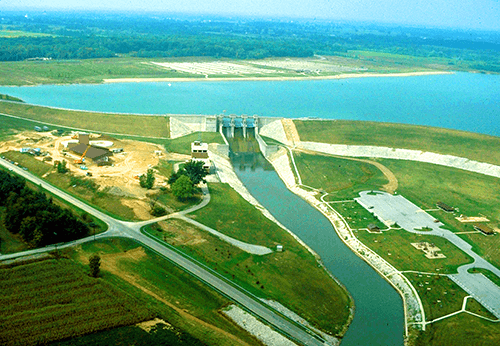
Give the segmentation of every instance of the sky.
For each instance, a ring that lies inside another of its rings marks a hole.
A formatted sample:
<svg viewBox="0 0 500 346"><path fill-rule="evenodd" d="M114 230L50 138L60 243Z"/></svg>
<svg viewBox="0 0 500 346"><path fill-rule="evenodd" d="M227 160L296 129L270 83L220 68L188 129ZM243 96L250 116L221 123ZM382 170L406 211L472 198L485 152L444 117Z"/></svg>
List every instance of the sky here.
<svg viewBox="0 0 500 346"><path fill-rule="evenodd" d="M289 17L293 18L365 21L384 23L391 23L432 27L446 27L468 29L479 29L500 31L500 0L140 0L0 0L0 10L65 10L90 10L107 11L112 10L144 12L200 14L230 16L241 15L256 17Z"/></svg>

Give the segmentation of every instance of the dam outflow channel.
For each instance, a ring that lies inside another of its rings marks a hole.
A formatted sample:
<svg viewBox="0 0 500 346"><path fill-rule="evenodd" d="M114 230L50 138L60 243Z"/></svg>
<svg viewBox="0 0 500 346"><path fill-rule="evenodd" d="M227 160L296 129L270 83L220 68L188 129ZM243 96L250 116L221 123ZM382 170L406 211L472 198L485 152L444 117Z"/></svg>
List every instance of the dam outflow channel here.
<svg viewBox="0 0 500 346"><path fill-rule="evenodd" d="M273 168L260 153L246 153L231 153L231 159L236 173L252 195L266 208L271 212L276 219L299 237L320 256L326 268L337 278L342 282L353 297L355 306L355 316L345 336L341 342L342 346L365 345L382 345L386 346L395 345L404 345L404 315L402 301L397 291L366 263L357 256L341 241L329 220L316 209L287 189Z"/></svg>

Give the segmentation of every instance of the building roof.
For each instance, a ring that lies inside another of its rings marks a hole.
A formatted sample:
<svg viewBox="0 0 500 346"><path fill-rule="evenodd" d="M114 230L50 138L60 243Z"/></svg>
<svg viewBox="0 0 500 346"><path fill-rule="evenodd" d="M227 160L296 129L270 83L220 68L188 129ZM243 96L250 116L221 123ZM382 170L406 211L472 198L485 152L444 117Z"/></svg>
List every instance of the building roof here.
<svg viewBox="0 0 500 346"><path fill-rule="evenodd" d="M199 141L195 141L191 143L191 152L196 152L194 151L200 152L200 150L203 152L208 151L208 143L204 143Z"/></svg>
<svg viewBox="0 0 500 346"><path fill-rule="evenodd" d="M480 231L486 234L492 234L494 233L493 229L492 229L486 225L480 224L475 224L474 227L475 228Z"/></svg>
<svg viewBox="0 0 500 346"><path fill-rule="evenodd" d="M439 208L447 212L451 212L455 211L455 208L452 207L442 202L439 202L435 205Z"/></svg>
<svg viewBox="0 0 500 346"><path fill-rule="evenodd" d="M111 156L112 154L108 149L98 148L99 147L90 146L88 150L87 149L88 145L81 143L76 145L69 148L72 151L77 154L82 155L87 150L85 157L95 160L98 159L103 156Z"/></svg>

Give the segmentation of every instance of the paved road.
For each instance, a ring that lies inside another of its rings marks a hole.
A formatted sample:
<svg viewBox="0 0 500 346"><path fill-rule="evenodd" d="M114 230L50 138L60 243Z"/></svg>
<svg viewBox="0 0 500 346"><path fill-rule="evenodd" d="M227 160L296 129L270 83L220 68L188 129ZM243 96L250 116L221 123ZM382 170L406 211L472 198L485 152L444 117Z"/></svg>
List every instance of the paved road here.
<svg viewBox="0 0 500 346"><path fill-rule="evenodd" d="M500 270L474 252L471 245L454 233L446 229L442 228L444 224L440 222L435 222L435 218L430 215L414 204L409 201L401 195L393 195L383 192L379 192L372 194L368 191L360 192L360 197L355 199L369 211L373 212L382 222L390 223L395 222L404 229L409 232L417 234L438 236L446 239L473 258L474 262L469 264L458 267L458 274L449 274L448 277L458 284L467 292L481 303L498 318L500 318L500 288L487 278L481 274L476 274L468 273L468 269L473 267L482 268L489 270L500 277ZM429 231L418 231L423 228L427 228L432 229Z"/></svg>
<svg viewBox="0 0 500 346"><path fill-rule="evenodd" d="M97 239L109 237L125 237L134 239L176 264L194 276L203 281L270 324L297 342L304 345L326 345L323 339L309 328L287 319L278 314L270 307L242 288L230 283L199 263L182 255L176 251L148 237L140 232L140 227L146 225L142 223L133 223L117 220L99 211L53 186L39 178L0 158L0 164L28 180L42 187L48 191L107 223L109 227L107 231L96 236ZM14 258L32 254L45 252L53 250L54 246L19 253L0 256L0 260ZM65 244L59 248L72 246L94 240L93 236ZM210 197L206 197L201 204L185 212L186 213L202 207L208 203Z"/></svg>

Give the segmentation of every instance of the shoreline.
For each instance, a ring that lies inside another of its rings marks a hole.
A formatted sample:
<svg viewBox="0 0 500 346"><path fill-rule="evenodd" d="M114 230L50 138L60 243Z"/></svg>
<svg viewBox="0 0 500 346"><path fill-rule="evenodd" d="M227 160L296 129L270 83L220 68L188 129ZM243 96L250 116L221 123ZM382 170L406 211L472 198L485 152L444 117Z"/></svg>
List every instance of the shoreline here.
<svg viewBox="0 0 500 346"><path fill-rule="evenodd" d="M102 84L127 83L158 82L226 82L249 81L296 81L319 80L336 80L354 78L381 77L409 77L431 75L438 75L453 74L456 72L444 71L421 71L419 72L385 73L350 73L337 75L325 76L295 77L246 77L236 78L232 77L228 78L194 78L190 77L184 78L127 78L103 79Z"/></svg>

